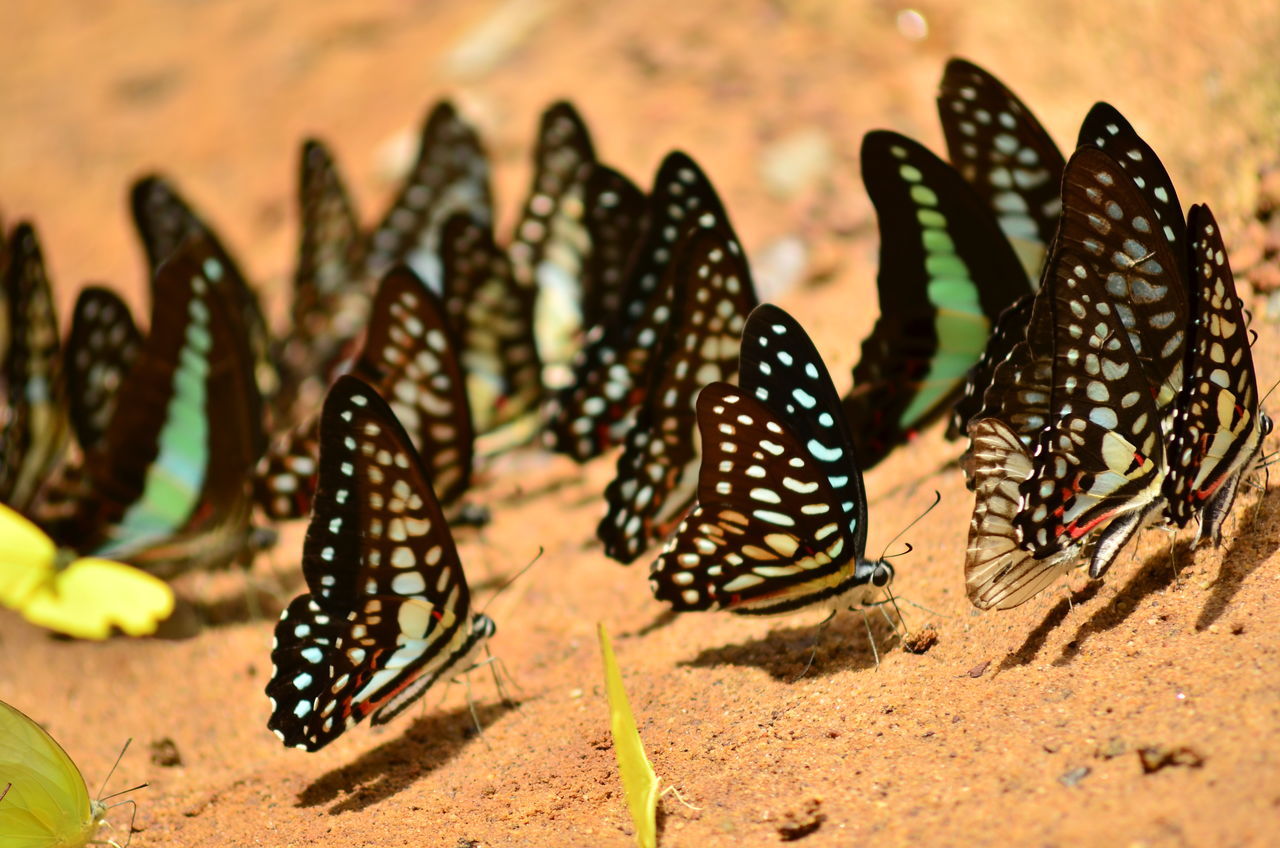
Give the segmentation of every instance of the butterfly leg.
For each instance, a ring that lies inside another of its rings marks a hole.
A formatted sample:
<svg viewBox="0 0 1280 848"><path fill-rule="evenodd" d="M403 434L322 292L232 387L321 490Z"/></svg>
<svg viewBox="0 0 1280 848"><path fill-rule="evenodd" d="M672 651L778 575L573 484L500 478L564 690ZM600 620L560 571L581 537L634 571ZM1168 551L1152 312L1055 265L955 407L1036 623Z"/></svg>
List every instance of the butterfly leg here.
<svg viewBox="0 0 1280 848"><path fill-rule="evenodd" d="M464 672L464 683L467 705L475 727L479 736L485 743L487 747L492 748L492 745L488 741L484 735L484 730L479 717L474 698L472 696L472 691L469 673Z"/></svg>
<svg viewBox="0 0 1280 848"><path fill-rule="evenodd" d="M804 677L810 669L816 657L816 653L820 644L823 632L827 624L835 617L837 610L833 610L816 626L814 642L809 658L805 666L797 677L790 682L795 683Z"/></svg>
<svg viewBox="0 0 1280 848"><path fill-rule="evenodd" d="M880 666L880 659L876 641L864 608L859 610L868 635L870 645L872 649L875 662L877 672Z"/></svg>

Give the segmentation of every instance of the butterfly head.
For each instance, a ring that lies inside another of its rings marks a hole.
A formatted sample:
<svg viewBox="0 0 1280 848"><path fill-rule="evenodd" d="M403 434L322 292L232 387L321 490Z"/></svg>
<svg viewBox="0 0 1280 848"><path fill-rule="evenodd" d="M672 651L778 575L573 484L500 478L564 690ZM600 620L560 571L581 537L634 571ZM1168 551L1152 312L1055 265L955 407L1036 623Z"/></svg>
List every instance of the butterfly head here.
<svg viewBox="0 0 1280 848"><path fill-rule="evenodd" d="M484 613L476 613L471 620L471 629L473 636L478 641L483 641L493 636L496 632L496 623Z"/></svg>
<svg viewBox="0 0 1280 848"><path fill-rule="evenodd" d="M893 567L886 559L860 561L855 568L855 579L859 581L861 590L860 597L856 599L851 598L850 609L856 605L871 606L881 604L887 599L888 587L892 584L895 574Z"/></svg>

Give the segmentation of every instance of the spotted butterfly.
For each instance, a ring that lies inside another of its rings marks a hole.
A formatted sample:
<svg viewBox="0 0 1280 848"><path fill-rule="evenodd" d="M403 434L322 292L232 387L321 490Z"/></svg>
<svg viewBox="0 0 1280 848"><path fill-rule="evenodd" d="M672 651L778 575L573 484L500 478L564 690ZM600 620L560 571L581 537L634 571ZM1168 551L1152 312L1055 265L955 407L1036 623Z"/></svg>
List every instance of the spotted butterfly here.
<svg viewBox="0 0 1280 848"><path fill-rule="evenodd" d="M549 402L545 446L583 463L619 442L629 428L631 415L643 396L645 375L651 351L665 325L671 320L672 292L661 285L677 239L688 226L731 228L723 207L709 180L689 156L675 151L664 158L654 182L642 241L632 255L621 310L588 333L583 348L573 361L573 380Z"/></svg>
<svg viewBox="0 0 1280 848"><path fill-rule="evenodd" d="M983 198L1021 259L1026 274L1033 284L1040 278L1042 266L1055 234L1062 205L1058 190L1065 163L1062 154L1031 111L1003 83L986 70L964 59L952 58L946 66L937 99L938 110L952 164Z"/></svg>
<svg viewBox="0 0 1280 848"><path fill-rule="evenodd" d="M421 459L392 411L371 386L348 374L337 379L324 402L320 431L320 477L303 551L303 572L309 589L286 608L276 626L272 653L273 673L265 689L273 710L267 725L286 746L317 751L371 713L373 724L383 724L405 710L436 682L468 670L496 627L484 613L471 613L468 587L451 534Z"/></svg>
<svg viewBox="0 0 1280 848"><path fill-rule="evenodd" d="M309 139L302 145L298 183L299 233L298 259L294 276L290 324L284 336L276 341L276 356L282 375L277 407L284 411L283 420L295 421L302 412L317 409L338 364L343 360L346 346L359 335L368 320L370 295L364 269L367 241L333 156L320 140Z"/></svg>
<svg viewBox="0 0 1280 848"><path fill-rule="evenodd" d="M695 402L699 389L710 382L731 379L737 372L740 340L746 318L758 301L744 253L736 240L720 229L692 228L677 244L674 258L667 270L674 291L672 324L661 337L649 364L648 387L617 463L617 473L604 492L609 509L596 530L608 556L627 564L672 530L693 501L700 457Z"/></svg>
<svg viewBox="0 0 1280 848"><path fill-rule="evenodd" d="M855 434L863 467L872 467L921 428L948 410L972 366L980 359L997 318L1006 307L1030 291L1015 254L978 196L952 168L913 140L889 131L872 131L863 138L862 177L876 210L881 236L878 282L881 313L870 335L863 342L851 389L841 402Z"/></svg>
<svg viewBox="0 0 1280 848"><path fill-rule="evenodd" d="M816 605L836 610L872 601L893 579L893 568L886 561L865 559L866 498L849 431L828 373L805 331L786 312L765 303L752 312L743 331L738 388L716 381L702 390L696 407L703 451L696 504L651 567L650 582L655 596L679 611L720 609L747 615L785 614Z"/></svg>
<svg viewBox="0 0 1280 848"><path fill-rule="evenodd" d="M9 239L8 262L3 282L8 311L9 345L5 355L3 381L6 396L0 407L0 501L23 513L31 509L47 476L62 461L70 433L66 405L66 394L58 320L39 242L33 226L22 222L15 227Z"/></svg>
<svg viewBox="0 0 1280 848"><path fill-rule="evenodd" d="M1181 528L1194 516L1200 520L1195 542L1207 539L1218 545L1222 524L1229 513L1241 480L1253 469L1265 437L1272 430L1272 421L1260 408L1245 315L1234 282L1220 230L1208 207L1195 205L1189 214L1188 227L1192 237L1190 266L1194 274L1193 306L1195 317L1190 329L1186 378L1176 406L1164 488L1167 521Z"/></svg>
<svg viewBox="0 0 1280 848"><path fill-rule="evenodd" d="M351 372L383 393L429 469L430 479L443 504L452 505L469 486L473 454L474 431L465 395L462 370L457 354L458 344L439 300L407 266L395 266L385 275L373 303L369 324L361 350L350 365ZM258 502L275 521L305 516L311 509L316 492L320 417L316 415L274 443L258 465L255 480Z"/></svg>
<svg viewBox="0 0 1280 848"><path fill-rule="evenodd" d="M1019 431L998 418L979 418L969 426L972 440L970 467L976 497L966 552L965 572L968 597L979 608L1007 608L1020 605L1073 567L1089 543L1093 545L1091 576L1101 576L1126 541L1158 507L1164 468L1163 439L1150 387L1119 318L1120 309L1101 285L1097 274L1082 256L1069 249L1055 251L1049 275L1036 299L1035 314L1052 316L1047 324L1032 318L1032 331L1022 346L1029 368L1043 369L1047 361L1051 377L1037 387L1031 379L1024 390L1047 393L1039 414L1045 422L1034 430L1032 453ZM1027 346L1046 343L1045 334L1053 341L1048 357Z"/></svg>

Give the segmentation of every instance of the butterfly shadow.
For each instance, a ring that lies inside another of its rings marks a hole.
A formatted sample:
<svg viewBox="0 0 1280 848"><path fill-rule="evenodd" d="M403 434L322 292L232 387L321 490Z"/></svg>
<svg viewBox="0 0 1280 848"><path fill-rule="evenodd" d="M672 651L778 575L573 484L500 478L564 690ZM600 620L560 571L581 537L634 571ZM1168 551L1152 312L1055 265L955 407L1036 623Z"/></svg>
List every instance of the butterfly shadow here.
<svg viewBox="0 0 1280 848"><path fill-rule="evenodd" d="M1174 584L1178 578L1176 563L1189 561L1191 546L1189 539L1184 538L1176 541L1171 550L1160 551L1148 557L1108 602L1093 613L1089 619L1080 625L1071 641L1064 645L1058 658L1053 661L1054 666L1064 666L1073 662L1080 653L1083 643L1093 636L1109 631L1126 621L1136 610L1143 599Z"/></svg>
<svg viewBox="0 0 1280 848"><path fill-rule="evenodd" d="M1205 630L1223 615L1247 578L1280 548L1280 534L1274 533L1273 521L1259 521L1249 522L1242 517L1235 536L1223 556L1218 575L1212 585L1212 591L1200 613L1195 624L1196 631ZM1261 509L1270 495L1269 491L1257 508Z"/></svg>
<svg viewBox="0 0 1280 848"><path fill-rule="evenodd" d="M1061 625L1076 604L1083 604L1093 599L1098 593L1103 585L1101 581L1092 581L1081 589L1063 598L1051 608L1039 625L1029 633L1021 646L1006 656L997 668L998 672L1030 664L1044 647L1049 635Z"/></svg>
<svg viewBox="0 0 1280 848"><path fill-rule="evenodd" d="M354 761L328 772L300 792L296 806L306 808L324 805L337 800L327 811L331 815L360 811L390 798L453 758L479 736L471 710L465 706L446 712L419 717L399 736L367 752ZM490 726L516 705L500 701L495 703L474 705L481 726Z"/></svg>
<svg viewBox="0 0 1280 848"><path fill-rule="evenodd" d="M740 643L705 649L692 659L680 662L682 666L707 668L727 665L759 668L777 680L791 682L804 677L821 677L852 669L875 669L876 656L868 640L867 630L860 616L842 614L823 626L813 625L773 629L765 636ZM883 658L893 646L897 637L890 626L878 614L874 619L867 613L878 652Z"/></svg>

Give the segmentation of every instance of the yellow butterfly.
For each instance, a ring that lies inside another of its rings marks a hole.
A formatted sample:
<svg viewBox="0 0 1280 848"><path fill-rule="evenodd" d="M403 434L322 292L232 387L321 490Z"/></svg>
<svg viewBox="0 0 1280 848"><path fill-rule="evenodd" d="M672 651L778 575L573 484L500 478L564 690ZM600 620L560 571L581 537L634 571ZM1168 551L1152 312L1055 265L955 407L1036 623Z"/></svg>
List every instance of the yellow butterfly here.
<svg viewBox="0 0 1280 848"><path fill-rule="evenodd" d="M80 558L67 562L47 535L20 514L0 504L0 603L18 610L32 623L78 638L106 639L114 625L127 634L136 636L153 633L159 622L171 615L174 605L174 596L169 586L158 578L125 564L98 558Z"/></svg>
<svg viewBox="0 0 1280 848"><path fill-rule="evenodd" d="M34 848L39 845L60 848L79 848L91 844L117 845L114 841L94 839L103 823L107 808L101 800L90 800L87 787L79 769L56 741L30 718L12 706L0 701L0 848Z"/></svg>

